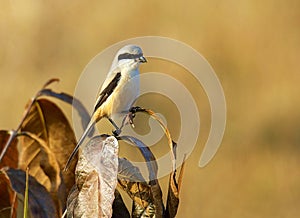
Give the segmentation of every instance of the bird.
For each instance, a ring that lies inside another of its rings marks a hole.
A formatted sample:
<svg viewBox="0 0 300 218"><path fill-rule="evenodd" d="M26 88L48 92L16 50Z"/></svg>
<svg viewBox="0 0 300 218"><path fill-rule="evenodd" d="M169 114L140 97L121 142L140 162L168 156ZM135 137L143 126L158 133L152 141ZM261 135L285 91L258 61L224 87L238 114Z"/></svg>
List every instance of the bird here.
<svg viewBox="0 0 300 218"><path fill-rule="evenodd" d="M67 170L73 158L86 137L95 124L103 118L107 118L116 129L113 133L118 135L120 133L120 129L114 121L114 118L123 114L128 114L129 110L131 109L139 94L140 82L140 78L139 67L141 63L146 63L147 59L144 57L142 49L136 45L126 45L117 52L114 58L110 69L102 85L95 104L94 109L89 122L85 130L67 161L64 171Z"/></svg>

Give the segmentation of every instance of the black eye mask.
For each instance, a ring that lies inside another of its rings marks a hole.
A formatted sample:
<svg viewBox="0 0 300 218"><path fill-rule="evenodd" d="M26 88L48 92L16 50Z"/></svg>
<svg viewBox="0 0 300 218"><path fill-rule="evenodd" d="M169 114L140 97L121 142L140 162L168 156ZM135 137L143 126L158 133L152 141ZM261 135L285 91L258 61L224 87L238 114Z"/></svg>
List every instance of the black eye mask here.
<svg viewBox="0 0 300 218"><path fill-rule="evenodd" d="M128 59L134 59L142 57L143 56L142 52L141 54L137 54L123 53L122 55L121 53L118 57L118 62L119 60Z"/></svg>

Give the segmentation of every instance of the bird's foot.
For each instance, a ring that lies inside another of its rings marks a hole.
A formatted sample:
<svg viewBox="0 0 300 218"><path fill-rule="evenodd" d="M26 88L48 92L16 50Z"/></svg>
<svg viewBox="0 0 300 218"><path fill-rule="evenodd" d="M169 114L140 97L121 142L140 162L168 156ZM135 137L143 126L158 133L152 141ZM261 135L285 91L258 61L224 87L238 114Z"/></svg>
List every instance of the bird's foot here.
<svg viewBox="0 0 300 218"><path fill-rule="evenodd" d="M134 125L133 120L135 116L135 113L130 112L129 111L123 119L122 123L121 128L126 125L129 124L134 128Z"/></svg>
<svg viewBox="0 0 300 218"><path fill-rule="evenodd" d="M118 128L112 131L112 132L115 137L119 136L121 133L121 128Z"/></svg>
<svg viewBox="0 0 300 218"><path fill-rule="evenodd" d="M140 112L146 110L138 106L134 106L136 107L131 107L129 111L131 113L135 114L136 112Z"/></svg>
<svg viewBox="0 0 300 218"><path fill-rule="evenodd" d="M135 113L129 112L127 116L129 118L127 118L130 125L134 128L135 127L133 122L134 116L135 118Z"/></svg>
<svg viewBox="0 0 300 218"><path fill-rule="evenodd" d="M119 129L115 124L116 130L113 131L113 134L116 136L120 135L122 129L125 125L130 124L132 127L133 129L135 126L133 121L135 117L137 112L142 112L146 110L142 108L137 106L138 107L132 107L123 119L121 127Z"/></svg>
<svg viewBox="0 0 300 218"><path fill-rule="evenodd" d="M127 119L130 125L134 128L134 125L133 120L135 117L137 112L142 112L146 110L138 106L135 107L132 107L129 111L129 112L126 117L127 117Z"/></svg>

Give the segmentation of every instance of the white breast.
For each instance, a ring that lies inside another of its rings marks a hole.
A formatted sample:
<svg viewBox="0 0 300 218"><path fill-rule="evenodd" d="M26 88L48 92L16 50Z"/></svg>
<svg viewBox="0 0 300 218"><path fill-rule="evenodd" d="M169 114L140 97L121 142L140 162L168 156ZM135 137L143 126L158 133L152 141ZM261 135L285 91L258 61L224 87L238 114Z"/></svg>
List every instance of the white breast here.
<svg viewBox="0 0 300 218"><path fill-rule="evenodd" d="M139 90L140 82L138 69L137 69L129 71L125 70L124 69L121 73L121 78L116 88L113 93L107 100L103 106L108 116L112 118L117 124L119 124L125 115L133 105L135 101L139 95Z"/></svg>

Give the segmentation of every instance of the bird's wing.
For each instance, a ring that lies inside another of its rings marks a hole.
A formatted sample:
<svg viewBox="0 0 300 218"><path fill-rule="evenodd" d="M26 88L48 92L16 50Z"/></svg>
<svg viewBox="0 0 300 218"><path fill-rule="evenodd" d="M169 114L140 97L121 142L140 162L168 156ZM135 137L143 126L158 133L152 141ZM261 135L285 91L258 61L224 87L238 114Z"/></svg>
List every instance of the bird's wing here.
<svg viewBox="0 0 300 218"><path fill-rule="evenodd" d="M121 76L121 72L116 72L113 78L108 84L101 92L96 102L94 112L102 105L113 92L114 90L117 86L120 80ZM80 146L83 142L85 138L93 127L96 122L96 119L94 119L94 114L93 114L89 123L74 149L67 162L64 170L66 171L68 168L71 162L71 161L77 152ZM111 78L111 74L110 77L107 79Z"/></svg>
<svg viewBox="0 0 300 218"><path fill-rule="evenodd" d="M102 105L113 92L114 90L117 86L120 80L121 76L121 72L117 72L114 77L110 82L101 92L98 97L95 105L94 112Z"/></svg>

